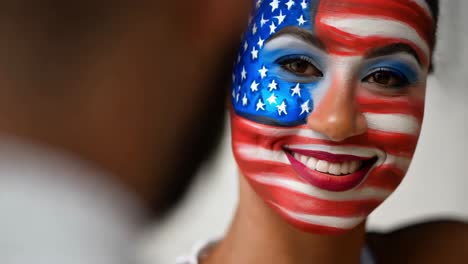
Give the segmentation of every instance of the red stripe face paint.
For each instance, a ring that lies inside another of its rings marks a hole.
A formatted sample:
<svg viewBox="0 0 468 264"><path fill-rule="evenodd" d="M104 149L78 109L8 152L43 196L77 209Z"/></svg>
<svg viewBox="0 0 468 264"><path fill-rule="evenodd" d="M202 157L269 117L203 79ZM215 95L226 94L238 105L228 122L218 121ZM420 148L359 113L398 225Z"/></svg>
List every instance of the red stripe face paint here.
<svg viewBox="0 0 468 264"><path fill-rule="evenodd" d="M431 59L434 27L433 16L425 0L301 0L291 1L263 0L258 6L244 40L233 76L231 119L232 125L232 145L235 157L241 171L258 195L290 224L307 232L330 234L340 234L353 228L360 223L395 190L406 174L416 147L423 119L426 80Z"/></svg>

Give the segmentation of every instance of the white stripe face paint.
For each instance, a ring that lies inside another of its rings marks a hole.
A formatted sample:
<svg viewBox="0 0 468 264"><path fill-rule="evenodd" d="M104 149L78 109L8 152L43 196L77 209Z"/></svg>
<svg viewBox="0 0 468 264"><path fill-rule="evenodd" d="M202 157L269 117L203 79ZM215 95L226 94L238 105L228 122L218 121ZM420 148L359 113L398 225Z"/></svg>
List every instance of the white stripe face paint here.
<svg viewBox="0 0 468 264"><path fill-rule="evenodd" d="M347 217L320 216L316 215L308 214L303 214L292 211L280 206L276 204L272 204L290 217L294 219L308 224L324 226L341 229L350 229L355 227L365 219L365 216Z"/></svg>
<svg viewBox="0 0 468 264"><path fill-rule="evenodd" d="M243 157L242 158L249 160L266 161L271 161L280 163L285 164L289 164L289 162L284 151L276 151L267 149L252 145L239 145L237 146L239 154Z"/></svg>
<svg viewBox="0 0 468 264"><path fill-rule="evenodd" d="M406 172L408 170L411 163L411 159L409 158L396 156L394 155L387 155L384 165L392 165L396 167L402 171Z"/></svg>
<svg viewBox="0 0 468 264"><path fill-rule="evenodd" d="M383 114L367 113L363 113L367 121L368 128L371 129L389 133L398 133L412 135L416 136L419 134L420 126L419 121L414 117L409 115L401 114Z"/></svg>
<svg viewBox="0 0 468 264"><path fill-rule="evenodd" d="M341 17L330 16L322 18L321 22L325 24L351 34L362 37L382 37L400 39L406 40L414 43L424 52L427 57L429 57L430 49L427 43L418 33L414 28L406 24L396 20L369 16Z"/></svg>
<svg viewBox="0 0 468 264"><path fill-rule="evenodd" d="M280 175L268 175L256 175L252 177L253 180L259 183L267 185L279 187L315 198L333 201L346 201L367 200L372 199L379 200L383 200L391 194L391 191L375 187L365 187L361 189L352 190L344 192L331 192L320 189L313 186L296 180L288 179Z"/></svg>

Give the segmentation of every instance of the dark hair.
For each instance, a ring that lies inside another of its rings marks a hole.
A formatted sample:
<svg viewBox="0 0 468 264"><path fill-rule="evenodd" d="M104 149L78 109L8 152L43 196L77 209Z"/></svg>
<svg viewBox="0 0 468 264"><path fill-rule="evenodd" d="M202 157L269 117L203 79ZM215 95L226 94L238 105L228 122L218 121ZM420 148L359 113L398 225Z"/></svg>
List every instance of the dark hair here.
<svg viewBox="0 0 468 264"><path fill-rule="evenodd" d="M434 26L435 24L433 31L432 48L433 49L435 49L436 45L436 38L438 25L439 15L439 0L426 0L426 2L428 5L432 13L434 20ZM434 67L433 63L431 63L430 69L430 73L434 71Z"/></svg>
<svg viewBox="0 0 468 264"><path fill-rule="evenodd" d="M427 3L432 13L434 20L434 25L435 23L433 34L433 42L432 44L434 49L435 45L436 39L437 25L438 27L439 10L439 0L426 0Z"/></svg>
<svg viewBox="0 0 468 264"><path fill-rule="evenodd" d="M426 0L427 3L433 15L436 26L438 22L439 10L439 0Z"/></svg>

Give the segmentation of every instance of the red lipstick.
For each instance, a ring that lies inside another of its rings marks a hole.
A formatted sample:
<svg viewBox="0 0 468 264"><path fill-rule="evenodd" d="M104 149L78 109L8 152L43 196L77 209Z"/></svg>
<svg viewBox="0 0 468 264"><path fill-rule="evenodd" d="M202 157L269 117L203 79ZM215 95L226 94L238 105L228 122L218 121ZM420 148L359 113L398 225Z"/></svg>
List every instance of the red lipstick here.
<svg viewBox="0 0 468 264"><path fill-rule="evenodd" d="M304 180L310 184L316 187L327 191L340 192L351 190L361 184L378 158L371 158L359 157L351 155L339 155L326 152L303 150L291 150L286 151L287 157L296 173ZM356 172L346 175L337 176L311 169L295 158L292 153L295 153L334 163L340 163L348 161L358 160L363 161L362 165Z"/></svg>

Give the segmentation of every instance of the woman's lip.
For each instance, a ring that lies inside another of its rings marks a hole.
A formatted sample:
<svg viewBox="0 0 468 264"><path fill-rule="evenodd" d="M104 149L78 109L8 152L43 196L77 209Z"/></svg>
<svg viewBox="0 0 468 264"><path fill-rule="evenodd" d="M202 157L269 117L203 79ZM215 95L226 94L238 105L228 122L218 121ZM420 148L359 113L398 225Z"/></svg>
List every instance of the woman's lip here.
<svg viewBox="0 0 468 264"><path fill-rule="evenodd" d="M303 180L318 188L328 191L339 192L347 191L352 189L356 187L362 183L366 177L368 173L377 160L376 158L369 160L357 171L351 174L347 175L339 176L335 176L317 171L311 169L307 167L301 162L296 159L288 152L286 152L286 155L291 164L293 168Z"/></svg>
<svg viewBox="0 0 468 264"><path fill-rule="evenodd" d="M297 149L293 148L289 148L285 150L288 152L296 153L301 155L315 158L319 160L322 160L327 161L333 163L340 163L348 161L353 161L358 160L363 161L373 159L369 157L361 157L352 155L340 154L335 154L322 151L311 150Z"/></svg>

